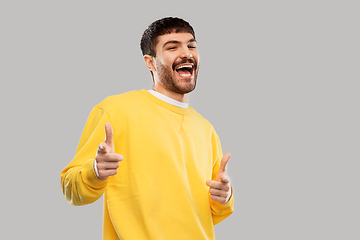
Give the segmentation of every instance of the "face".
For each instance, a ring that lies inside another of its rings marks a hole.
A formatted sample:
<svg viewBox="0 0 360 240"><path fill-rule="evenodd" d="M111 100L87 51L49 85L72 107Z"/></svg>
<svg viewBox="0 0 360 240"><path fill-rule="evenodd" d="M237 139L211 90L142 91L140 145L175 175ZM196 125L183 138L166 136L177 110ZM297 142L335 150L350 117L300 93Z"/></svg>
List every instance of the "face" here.
<svg viewBox="0 0 360 240"><path fill-rule="evenodd" d="M154 59L155 71L153 71L155 82L155 84L160 84L165 88L170 91L181 94L189 93L195 89L199 65L199 54L197 48L197 44L191 33L173 33L164 35L158 37L158 42L155 49L156 55Z"/></svg>

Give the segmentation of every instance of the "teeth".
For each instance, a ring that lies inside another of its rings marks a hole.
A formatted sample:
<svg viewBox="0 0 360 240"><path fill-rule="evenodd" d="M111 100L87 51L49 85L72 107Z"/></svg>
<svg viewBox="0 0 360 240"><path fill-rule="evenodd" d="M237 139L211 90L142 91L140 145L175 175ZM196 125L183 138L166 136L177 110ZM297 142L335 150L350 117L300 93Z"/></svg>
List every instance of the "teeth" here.
<svg viewBox="0 0 360 240"><path fill-rule="evenodd" d="M190 77L192 75L190 74L180 74L180 76L185 77Z"/></svg>
<svg viewBox="0 0 360 240"><path fill-rule="evenodd" d="M186 68L190 68L194 67L190 64L186 65L183 65L176 68L177 69Z"/></svg>

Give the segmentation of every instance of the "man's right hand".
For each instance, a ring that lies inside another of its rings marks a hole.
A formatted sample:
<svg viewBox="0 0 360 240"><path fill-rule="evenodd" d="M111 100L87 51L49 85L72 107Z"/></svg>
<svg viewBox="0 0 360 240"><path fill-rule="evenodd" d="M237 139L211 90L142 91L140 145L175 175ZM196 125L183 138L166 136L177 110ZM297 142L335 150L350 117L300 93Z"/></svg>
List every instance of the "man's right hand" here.
<svg viewBox="0 0 360 240"><path fill-rule="evenodd" d="M116 169L120 166L119 162L123 160L123 156L114 152L113 134L113 130L111 124L107 122L106 124L105 122L105 135L106 133L105 141L99 145L95 159L97 168L98 176L99 180L104 180L108 177L117 174L118 170Z"/></svg>

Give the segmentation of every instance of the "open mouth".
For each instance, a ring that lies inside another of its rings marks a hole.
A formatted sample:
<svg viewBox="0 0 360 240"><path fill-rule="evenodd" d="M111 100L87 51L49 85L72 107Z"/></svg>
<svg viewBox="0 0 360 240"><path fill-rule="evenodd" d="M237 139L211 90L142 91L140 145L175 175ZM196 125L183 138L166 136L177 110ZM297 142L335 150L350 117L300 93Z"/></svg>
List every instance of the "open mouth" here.
<svg viewBox="0 0 360 240"><path fill-rule="evenodd" d="M192 77L194 70L194 64L188 63L184 64L182 64L176 67L175 69L178 74L182 77L189 78L187 77Z"/></svg>

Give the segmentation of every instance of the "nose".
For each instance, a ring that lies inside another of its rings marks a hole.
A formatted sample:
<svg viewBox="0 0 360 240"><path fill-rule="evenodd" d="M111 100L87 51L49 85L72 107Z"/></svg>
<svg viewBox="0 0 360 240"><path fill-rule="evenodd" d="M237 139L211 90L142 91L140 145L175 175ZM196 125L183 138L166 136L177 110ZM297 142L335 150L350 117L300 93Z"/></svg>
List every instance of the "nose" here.
<svg viewBox="0 0 360 240"><path fill-rule="evenodd" d="M193 56L189 49L187 48L189 47L184 47L180 56L180 58L183 58L188 59L193 58Z"/></svg>

